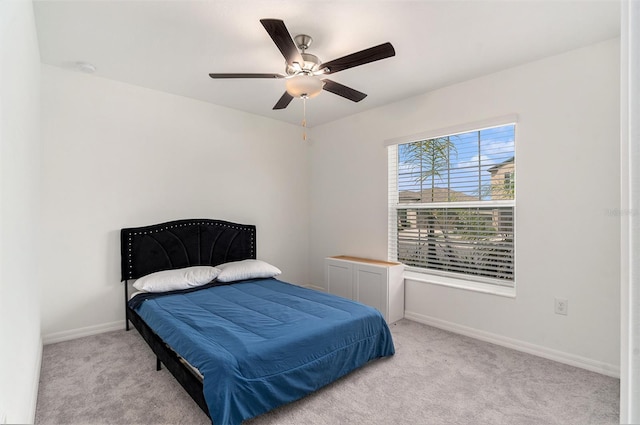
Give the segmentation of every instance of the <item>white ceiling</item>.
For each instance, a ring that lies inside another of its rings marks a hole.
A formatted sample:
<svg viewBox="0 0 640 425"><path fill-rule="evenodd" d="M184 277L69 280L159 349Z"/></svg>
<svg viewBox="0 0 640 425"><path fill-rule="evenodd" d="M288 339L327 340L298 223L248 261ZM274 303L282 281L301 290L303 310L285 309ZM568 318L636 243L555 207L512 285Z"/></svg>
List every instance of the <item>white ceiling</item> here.
<svg viewBox="0 0 640 425"><path fill-rule="evenodd" d="M321 124L448 85L618 36L620 32L620 5L617 0L453 1L366 1L344 0L322 1L299 0L171 1L35 0L34 6L42 63L72 69L77 61L91 62L97 69L94 75L188 97L296 124L301 123L302 102L296 98L286 110L273 111L272 107L284 92L284 80L258 79L212 80L207 74L212 72L284 73L284 59L260 23L260 18L278 18L284 21L292 36L305 32L315 39L309 51L325 62L388 41L396 48L395 57L332 74L330 79L369 94L362 102L355 103L325 91L307 102L307 121L309 126Z"/></svg>

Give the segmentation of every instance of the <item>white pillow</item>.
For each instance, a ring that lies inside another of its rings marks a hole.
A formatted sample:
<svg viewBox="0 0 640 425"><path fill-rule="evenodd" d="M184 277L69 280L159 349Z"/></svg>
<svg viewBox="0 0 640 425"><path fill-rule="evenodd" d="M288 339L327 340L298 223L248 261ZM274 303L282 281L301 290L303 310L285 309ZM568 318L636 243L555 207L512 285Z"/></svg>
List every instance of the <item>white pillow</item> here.
<svg viewBox="0 0 640 425"><path fill-rule="evenodd" d="M156 272L142 277L135 281L133 285L138 290L149 292L161 292L184 289L200 286L208 283L214 280L220 272L218 268L210 266L194 266L183 268Z"/></svg>
<svg viewBox="0 0 640 425"><path fill-rule="evenodd" d="M260 260L254 260L250 259L240 261L225 263L217 266L215 266L221 270L217 278L218 282L229 282L248 279L259 278L269 278L281 274L281 271L276 267L270 264Z"/></svg>

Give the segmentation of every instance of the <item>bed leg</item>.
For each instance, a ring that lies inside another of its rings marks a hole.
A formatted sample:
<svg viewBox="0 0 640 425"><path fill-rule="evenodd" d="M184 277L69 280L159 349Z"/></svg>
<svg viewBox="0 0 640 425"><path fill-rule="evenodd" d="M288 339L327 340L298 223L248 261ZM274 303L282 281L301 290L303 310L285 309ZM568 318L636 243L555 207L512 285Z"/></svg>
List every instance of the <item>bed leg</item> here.
<svg viewBox="0 0 640 425"><path fill-rule="evenodd" d="M130 328L127 311L128 305L127 306L129 296L128 295L128 280L124 280L124 290L125 304L124 302L125 310L125 323L126 331L130 331Z"/></svg>
<svg viewBox="0 0 640 425"><path fill-rule="evenodd" d="M160 371L161 370L161 366L162 366L161 362L159 358L157 358L156 361L156 371Z"/></svg>

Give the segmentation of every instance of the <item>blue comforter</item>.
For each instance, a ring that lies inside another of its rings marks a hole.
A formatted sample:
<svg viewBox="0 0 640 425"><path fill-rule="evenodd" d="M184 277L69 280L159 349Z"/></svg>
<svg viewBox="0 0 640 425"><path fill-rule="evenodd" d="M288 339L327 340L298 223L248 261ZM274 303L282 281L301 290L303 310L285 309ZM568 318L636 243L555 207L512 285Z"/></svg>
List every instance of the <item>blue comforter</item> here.
<svg viewBox="0 0 640 425"><path fill-rule="evenodd" d="M282 282L275 279L260 279L219 286L191 292L172 294L144 300L135 310L154 331L178 353L203 374L204 394L214 425L236 424L286 403L296 400L337 379L373 359L394 354L394 346L390 332L381 314L373 308L342 298Z"/></svg>

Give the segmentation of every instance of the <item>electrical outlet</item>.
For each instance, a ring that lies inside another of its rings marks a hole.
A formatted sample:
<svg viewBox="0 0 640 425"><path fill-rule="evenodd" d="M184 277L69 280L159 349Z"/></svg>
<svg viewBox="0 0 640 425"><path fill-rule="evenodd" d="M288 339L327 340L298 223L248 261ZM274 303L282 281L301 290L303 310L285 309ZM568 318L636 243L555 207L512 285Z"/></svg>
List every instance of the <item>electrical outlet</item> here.
<svg viewBox="0 0 640 425"><path fill-rule="evenodd" d="M568 313L568 301L567 299L559 298L555 298L555 313L561 315L567 315Z"/></svg>

